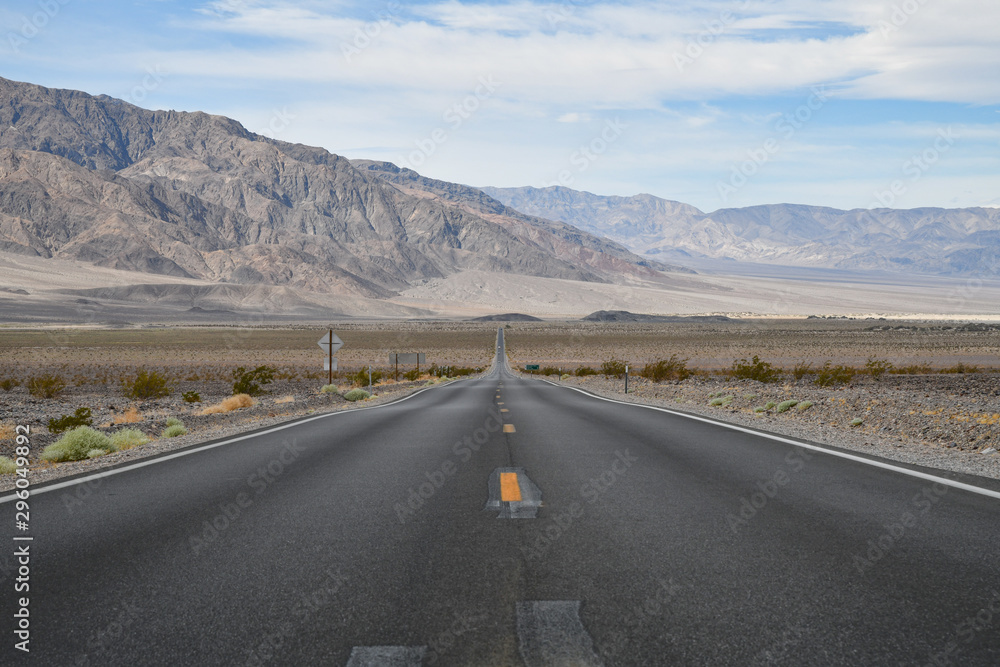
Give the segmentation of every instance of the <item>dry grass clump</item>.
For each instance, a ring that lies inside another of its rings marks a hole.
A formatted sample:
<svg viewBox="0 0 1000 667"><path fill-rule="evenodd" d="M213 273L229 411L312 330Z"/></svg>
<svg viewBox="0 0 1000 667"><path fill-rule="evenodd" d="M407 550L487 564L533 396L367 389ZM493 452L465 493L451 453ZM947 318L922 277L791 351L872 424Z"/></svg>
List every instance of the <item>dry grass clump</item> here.
<svg viewBox="0 0 1000 667"><path fill-rule="evenodd" d="M198 414L205 415L216 414L230 412L242 408L251 407L254 403L253 399L248 394L238 394L225 399L221 402L215 405L207 407Z"/></svg>
<svg viewBox="0 0 1000 667"><path fill-rule="evenodd" d="M116 424L133 423L137 423L143 421L144 418L135 406L130 406L123 414L115 416L112 423Z"/></svg>
<svg viewBox="0 0 1000 667"><path fill-rule="evenodd" d="M15 435L15 426L12 424L2 423L0 426L0 441L14 439Z"/></svg>
<svg viewBox="0 0 1000 667"><path fill-rule="evenodd" d="M289 395L278 399L275 399L274 404L280 404L293 403L295 399L293 395Z"/></svg>

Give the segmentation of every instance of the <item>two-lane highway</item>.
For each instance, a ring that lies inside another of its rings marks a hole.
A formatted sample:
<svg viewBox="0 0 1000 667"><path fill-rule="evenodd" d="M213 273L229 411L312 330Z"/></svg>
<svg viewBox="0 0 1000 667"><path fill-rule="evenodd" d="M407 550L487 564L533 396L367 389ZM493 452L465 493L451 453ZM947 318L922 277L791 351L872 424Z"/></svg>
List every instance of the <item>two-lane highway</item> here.
<svg viewBox="0 0 1000 667"><path fill-rule="evenodd" d="M390 405L323 416L91 481L37 488L32 498L31 655L4 646L5 660L58 665L674 665L1000 664L1000 530L997 526L1000 499L985 494L679 415L603 400L552 383L516 377L506 367L502 329L495 366L485 377L435 387ZM11 619L15 594L3 599Z"/></svg>

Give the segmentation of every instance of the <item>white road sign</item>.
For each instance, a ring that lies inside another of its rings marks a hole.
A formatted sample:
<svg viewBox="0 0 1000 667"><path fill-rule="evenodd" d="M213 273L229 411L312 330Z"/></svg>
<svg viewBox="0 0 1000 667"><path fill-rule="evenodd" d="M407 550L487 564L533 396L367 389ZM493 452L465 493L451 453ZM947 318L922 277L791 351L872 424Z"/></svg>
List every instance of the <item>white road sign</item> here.
<svg viewBox="0 0 1000 667"><path fill-rule="evenodd" d="M325 352L330 353L331 339L332 341L332 352L335 352L343 346L343 341L335 334L328 332L318 342L318 344Z"/></svg>

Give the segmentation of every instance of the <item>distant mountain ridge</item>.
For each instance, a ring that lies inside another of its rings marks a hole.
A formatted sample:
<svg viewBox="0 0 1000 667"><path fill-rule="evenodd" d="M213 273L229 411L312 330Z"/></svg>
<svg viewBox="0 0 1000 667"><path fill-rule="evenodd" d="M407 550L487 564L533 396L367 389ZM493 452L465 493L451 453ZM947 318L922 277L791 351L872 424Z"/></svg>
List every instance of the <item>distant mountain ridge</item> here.
<svg viewBox="0 0 1000 667"><path fill-rule="evenodd" d="M996 275L1000 269L1000 209L984 208L951 209L925 208L907 210L887 209L857 209L846 211L824 207L787 204L765 205L705 213L692 206L644 194L631 197L606 197L557 186L545 188L481 188L486 194L523 213L565 222L588 232L601 235L647 257L680 261L689 256L793 266L864 270L902 271L941 275Z"/></svg>
<svg viewBox="0 0 1000 667"><path fill-rule="evenodd" d="M477 209L458 199L426 196L412 188L408 190L323 149L272 140L250 132L234 120L201 112L149 111L112 98L0 79L0 250L30 255L80 260L112 268L233 283L286 286L319 292L384 299L421 282L469 269L592 282L613 282L625 275L655 275L653 264L616 244L563 224L529 219L515 212L488 212L489 206L504 208L478 191L471 191L485 203Z"/></svg>

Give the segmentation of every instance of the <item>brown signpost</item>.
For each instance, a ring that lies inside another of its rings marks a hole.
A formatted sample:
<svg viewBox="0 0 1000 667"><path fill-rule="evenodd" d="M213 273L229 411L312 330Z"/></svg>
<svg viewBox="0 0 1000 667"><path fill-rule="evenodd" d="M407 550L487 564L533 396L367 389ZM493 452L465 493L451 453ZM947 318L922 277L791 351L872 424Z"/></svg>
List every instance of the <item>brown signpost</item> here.
<svg viewBox="0 0 1000 667"><path fill-rule="evenodd" d="M319 346L327 353L328 357L325 364L329 373L328 380L328 384L332 384L332 376L333 372L337 367L336 360L332 355L343 346L343 341L331 330L318 341Z"/></svg>
<svg viewBox="0 0 1000 667"><path fill-rule="evenodd" d="M417 372L421 363L425 363L425 353L395 353L389 355L389 363L394 365L394 379L398 381L398 366L400 363L405 364L416 364Z"/></svg>

